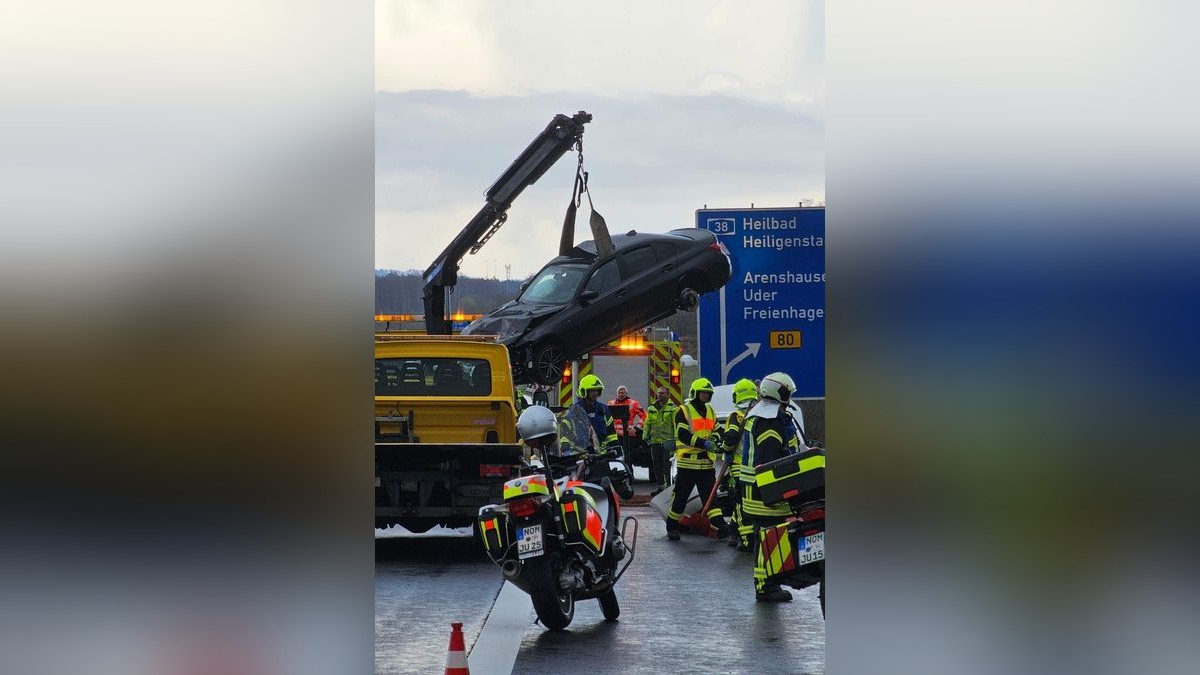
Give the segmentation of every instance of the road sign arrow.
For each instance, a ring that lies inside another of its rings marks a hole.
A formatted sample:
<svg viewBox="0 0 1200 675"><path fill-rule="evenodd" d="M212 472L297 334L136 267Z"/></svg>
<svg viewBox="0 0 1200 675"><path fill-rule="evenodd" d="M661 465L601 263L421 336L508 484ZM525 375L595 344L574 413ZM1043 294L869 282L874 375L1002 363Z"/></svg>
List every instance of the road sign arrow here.
<svg viewBox="0 0 1200 675"><path fill-rule="evenodd" d="M728 374L732 367L741 361L749 357L756 357L762 344L760 343L745 343L747 349L723 366L722 375L722 383L728 383Z"/></svg>

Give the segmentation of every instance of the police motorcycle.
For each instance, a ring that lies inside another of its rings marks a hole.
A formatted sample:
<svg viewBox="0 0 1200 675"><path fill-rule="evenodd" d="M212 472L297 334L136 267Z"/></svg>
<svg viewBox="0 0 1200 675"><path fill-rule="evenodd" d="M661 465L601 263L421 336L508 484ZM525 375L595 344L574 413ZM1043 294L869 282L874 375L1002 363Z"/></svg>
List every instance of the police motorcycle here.
<svg viewBox="0 0 1200 675"><path fill-rule="evenodd" d="M824 493L825 471L825 451L823 447L811 447L803 451L756 467L755 479L765 504L788 503L794 516L774 527L762 529L759 533L768 582L800 589L819 584L818 594L823 617L825 610L825 499Z"/></svg>
<svg viewBox="0 0 1200 675"><path fill-rule="evenodd" d="M572 622L576 600L598 599L605 620L616 620L621 610L613 587L633 561L638 521L631 516L624 519L618 532L620 513L619 494L632 494L632 478L619 450L592 453L594 435L586 413L573 405L560 423L550 409L536 405L523 411L517 423L521 439L541 457L526 462L524 475L510 480L504 485L504 503L482 507L478 515L477 532L491 560L500 566L505 579L530 595L538 619L549 630L562 630Z"/></svg>

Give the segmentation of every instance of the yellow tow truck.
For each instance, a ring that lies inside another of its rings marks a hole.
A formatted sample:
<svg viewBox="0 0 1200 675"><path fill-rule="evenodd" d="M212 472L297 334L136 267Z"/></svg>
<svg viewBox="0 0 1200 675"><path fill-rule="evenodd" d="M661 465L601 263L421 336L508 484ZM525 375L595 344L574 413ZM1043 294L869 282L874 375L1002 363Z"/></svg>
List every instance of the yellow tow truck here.
<svg viewBox="0 0 1200 675"><path fill-rule="evenodd" d="M479 507L503 501L503 482L518 474L524 451L517 437L513 382L507 347L485 337L377 333L375 339L375 526L382 529L396 524L414 532L423 532L435 526L462 527L473 526Z"/></svg>

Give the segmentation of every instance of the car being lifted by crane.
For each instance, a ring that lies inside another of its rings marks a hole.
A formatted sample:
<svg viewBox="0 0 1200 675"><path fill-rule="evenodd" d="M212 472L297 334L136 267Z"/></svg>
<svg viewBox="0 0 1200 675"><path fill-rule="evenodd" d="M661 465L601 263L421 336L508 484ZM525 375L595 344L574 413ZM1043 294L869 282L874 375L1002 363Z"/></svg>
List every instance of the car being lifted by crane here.
<svg viewBox="0 0 1200 675"><path fill-rule="evenodd" d="M557 254L529 283L523 285L519 297L469 325L463 334L493 335L510 349L514 382L555 385L562 376L564 365L572 359L673 314L676 310L694 311L701 294L718 290L729 281L733 269L728 252L711 232L693 227L660 234L630 232L613 239L603 218L593 207L589 221L593 240L574 245L575 212L582 193L587 192L587 173L583 171L582 134L592 115L582 111L571 117L559 114L486 192L486 204L424 273L425 330L430 334L449 334L452 328L446 316L446 292L457 283L457 271L464 255L477 252L507 219L507 210L518 195L541 176L571 148L579 152L579 164Z"/></svg>

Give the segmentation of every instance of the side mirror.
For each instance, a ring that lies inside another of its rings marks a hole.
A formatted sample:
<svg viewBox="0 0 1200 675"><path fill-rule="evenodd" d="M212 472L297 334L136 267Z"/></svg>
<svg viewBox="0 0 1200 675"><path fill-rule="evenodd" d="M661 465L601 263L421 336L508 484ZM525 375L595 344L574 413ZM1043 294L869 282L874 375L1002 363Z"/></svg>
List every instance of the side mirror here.
<svg viewBox="0 0 1200 675"><path fill-rule="evenodd" d="M530 284L530 281L525 281L520 284L519 290L522 292L528 288Z"/></svg>
<svg viewBox="0 0 1200 675"><path fill-rule="evenodd" d="M586 290L580 294L579 299L581 303L586 305L588 303L595 300L599 296L599 292L595 290Z"/></svg>

